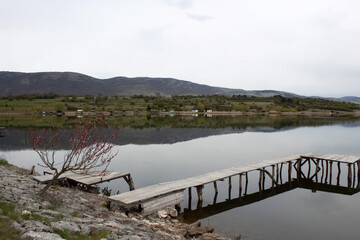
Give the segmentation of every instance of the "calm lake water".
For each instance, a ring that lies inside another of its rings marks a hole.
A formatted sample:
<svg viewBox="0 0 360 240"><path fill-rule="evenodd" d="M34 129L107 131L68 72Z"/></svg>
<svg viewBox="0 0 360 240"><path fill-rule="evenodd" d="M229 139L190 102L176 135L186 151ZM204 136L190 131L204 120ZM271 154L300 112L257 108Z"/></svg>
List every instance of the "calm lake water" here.
<svg viewBox="0 0 360 240"><path fill-rule="evenodd" d="M136 128L126 127L121 130L121 135L116 147L119 153L110 166L110 170L131 172L137 188L159 183L191 177L221 169L240 166L299 153L330 153L360 156L360 120L355 118L332 118L284 117L256 119L223 117L208 119L186 119L189 126L185 128L177 123L169 124L172 120L169 118L163 126ZM203 225L213 226L217 232L233 238L247 239L358 239L360 234L358 223L360 219L360 194L346 195L297 188L251 204L238 207L202 219ZM36 154L23 144L24 130L11 126L3 132L4 137L0 138L0 156L19 166L28 168L39 160ZM219 193L215 202L226 202L228 197L227 181L218 183ZM203 207L214 203L214 192L212 184L205 186ZM114 191L128 191L127 184L120 179L107 184ZM258 191L258 172L249 177L249 192ZM234 179L231 195L233 199L238 197L238 178ZM191 208L196 209L197 199L194 189ZM186 191L185 202L181 204L182 209L188 208L187 195ZM61 156L67 150L59 150L57 155ZM193 127L191 120L197 123ZM346 180L346 176L342 176L342 181Z"/></svg>

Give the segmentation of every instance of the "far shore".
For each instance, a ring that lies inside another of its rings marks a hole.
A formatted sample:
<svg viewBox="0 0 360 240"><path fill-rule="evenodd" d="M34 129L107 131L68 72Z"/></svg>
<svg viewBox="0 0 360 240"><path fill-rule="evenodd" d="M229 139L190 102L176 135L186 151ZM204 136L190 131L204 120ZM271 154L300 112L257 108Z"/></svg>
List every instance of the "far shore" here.
<svg viewBox="0 0 360 240"><path fill-rule="evenodd" d="M280 111L269 111L263 112L249 111L245 112L239 111L213 111L209 112L179 111L160 111L156 112L134 111L118 111L89 112L65 111L57 114L55 111L51 111L39 113L34 111L28 110L6 110L0 109L0 116L5 117L16 117L37 116L41 117L50 116L65 116L69 117L84 116L93 116L97 115L114 116L137 116L150 114L154 115L169 116L176 116L174 115L183 116L204 116L208 117L217 116L253 116L257 115L276 116L282 116L280 115L289 116L331 116L360 116L360 111L343 111L327 110L317 109L305 111L282 112Z"/></svg>

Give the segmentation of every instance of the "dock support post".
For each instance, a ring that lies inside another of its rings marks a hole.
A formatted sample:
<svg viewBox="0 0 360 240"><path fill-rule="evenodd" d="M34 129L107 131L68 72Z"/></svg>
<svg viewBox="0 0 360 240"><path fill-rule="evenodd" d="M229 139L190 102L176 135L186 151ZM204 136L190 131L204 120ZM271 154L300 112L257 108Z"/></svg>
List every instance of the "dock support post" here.
<svg viewBox="0 0 360 240"><path fill-rule="evenodd" d="M288 163L288 181L290 184L291 186L291 180L292 176L291 178L292 168L292 163L290 160Z"/></svg>
<svg viewBox="0 0 360 240"><path fill-rule="evenodd" d="M239 198L241 198L242 192L242 174L239 174Z"/></svg>
<svg viewBox="0 0 360 240"><path fill-rule="evenodd" d="M198 199L201 203L203 200L203 196L202 195L203 191L202 193L204 186L202 185L198 186L196 186L198 197Z"/></svg>
<svg viewBox="0 0 360 240"><path fill-rule="evenodd" d="M300 158L297 162L297 179L298 183L300 183L301 173L301 163L302 159Z"/></svg>
<svg viewBox="0 0 360 240"><path fill-rule="evenodd" d="M248 172L246 172L245 177L245 181L246 179L245 184L245 193L243 194L247 195L248 183Z"/></svg>
<svg viewBox="0 0 360 240"><path fill-rule="evenodd" d="M262 189L265 190L265 167L263 167L262 170L263 170L262 173Z"/></svg>
<svg viewBox="0 0 360 240"><path fill-rule="evenodd" d="M318 173L320 169L319 168L319 160L316 160L316 170L315 175L316 173L315 177L316 179L316 183L318 183Z"/></svg>
<svg viewBox="0 0 360 240"><path fill-rule="evenodd" d="M276 183L280 182L279 181L279 164L276 164Z"/></svg>
<svg viewBox="0 0 360 240"><path fill-rule="evenodd" d="M352 164L353 168L353 188L355 188L355 187L356 173L355 175L356 167L354 163Z"/></svg>
<svg viewBox="0 0 360 240"><path fill-rule="evenodd" d="M348 167L348 188L350 189L351 188L352 176L351 164L349 162Z"/></svg>
<svg viewBox="0 0 360 240"><path fill-rule="evenodd" d="M217 183L216 181L213 182L215 194L218 194L218 190Z"/></svg>
<svg viewBox="0 0 360 240"><path fill-rule="evenodd" d="M135 190L134 183L133 178L132 180L131 174L128 175L123 177L128 184L129 186L129 190L131 191Z"/></svg>
<svg viewBox="0 0 360 240"><path fill-rule="evenodd" d="M231 175L228 179L228 199L231 200L231 190L232 188Z"/></svg>
<svg viewBox="0 0 360 240"><path fill-rule="evenodd" d="M192 189L190 186L188 189L188 209L192 210L191 209L192 201Z"/></svg>
<svg viewBox="0 0 360 240"><path fill-rule="evenodd" d="M283 166L283 162L281 162L280 169L280 184L282 185L283 184L282 175Z"/></svg>
<svg viewBox="0 0 360 240"><path fill-rule="evenodd" d="M340 175L341 173L340 162L337 163L338 169L337 182L337 186L341 185L340 184Z"/></svg>
<svg viewBox="0 0 360 240"><path fill-rule="evenodd" d="M326 164L326 170L325 179L325 183L327 183L328 179L328 165L329 165L327 160L325 160Z"/></svg>
<svg viewBox="0 0 360 240"><path fill-rule="evenodd" d="M359 189L360 181L360 161L355 162L357 163L358 168L357 177L358 175L357 187L355 188Z"/></svg>
<svg viewBox="0 0 360 240"><path fill-rule="evenodd" d="M323 183L324 173L324 162L323 164L324 160L321 160L321 170L322 168L321 172L322 176L321 174L321 183Z"/></svg>
<svg viewBox="0 0 360 240"><path fill-rule="evenodd" d="M330 178L329 183L331 186L332 182L332 169L333 161L330 161Z"/></svg>
<svg viewBox="0 0 360 240"><path fill-rule="evenodd" d="M275 183L274 184L275 171L275 165L272 165L272 176L273 180L272 181L272 187L271 187L273 190ZM277 179L276 180L277 182Z"/></svg>
<svg viewBox="0 0 360 240"><path fill-rule="evenodd" d="M263 175L261 170L259 168L259 184L258 182L259 188L260 193L262 189L262 179Z"/></svg>
<svg viewBox="0 0 360 240"><path fill-rule="evenodd" d="M307 178L309 179L310 178L311 168L311 163L310 159L307 160L308 164L308 173Z"/></svg>

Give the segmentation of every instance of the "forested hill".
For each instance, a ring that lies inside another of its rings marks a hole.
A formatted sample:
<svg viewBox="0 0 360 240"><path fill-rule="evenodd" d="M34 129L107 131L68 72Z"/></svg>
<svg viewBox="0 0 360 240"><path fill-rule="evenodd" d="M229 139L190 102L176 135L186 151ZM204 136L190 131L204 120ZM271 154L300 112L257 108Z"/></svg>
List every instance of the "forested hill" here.
<svg viewBox="0 0 360 240"><path fill-rule="evenodd" d="M284 97L299 97L298 95L286 92L269 90L259 91L248 91L241 89L231 89L198 84L192 82L168 78L159 78L137 77L133 78L121 77L116 77L108 79L99 79L79 73L67 72L44 72L34 73L6 72L4 71L0 73L0 96L14 96L24 94L35 94L54 93L62 95L91 95L96 96L100 95L107 96L112 96L153 95L160 94L164 96L177 95L222 95L226 96L241 95L264 97L270 97L276 95L280 95Z"/></svg>

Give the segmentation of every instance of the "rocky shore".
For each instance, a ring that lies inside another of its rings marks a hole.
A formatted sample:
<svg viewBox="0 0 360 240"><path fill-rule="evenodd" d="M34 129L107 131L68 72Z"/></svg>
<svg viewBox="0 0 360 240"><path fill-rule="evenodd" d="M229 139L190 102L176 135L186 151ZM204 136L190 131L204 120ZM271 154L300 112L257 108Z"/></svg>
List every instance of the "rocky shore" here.
<svg viewBox="0 0 360 240"><path fill-rule="evenodd" d="M7 221L13 230L17 232L19 239L29 239L44 240L53 239L57 240L64 239L97 239L106 240L127 239L131 240L144 239L172 239L176 240L187 239L201 239L206 240L216 239L220 240L229 239L212 233L213 229L208 226L201 228L199 222L192 225L185 224L180 222L175 218L171 217L171 210L168 215L166 212L156 213L145 217L137 213L130 213L127 215L120 208L113 206L109 208L108 204L108 200L106 196L86 192L73 188L67 188L55 186L49 189L42 198L37 194L43 186L30 178L26 170L2 163L0 166L0 219L2 222Z"/></svg>

